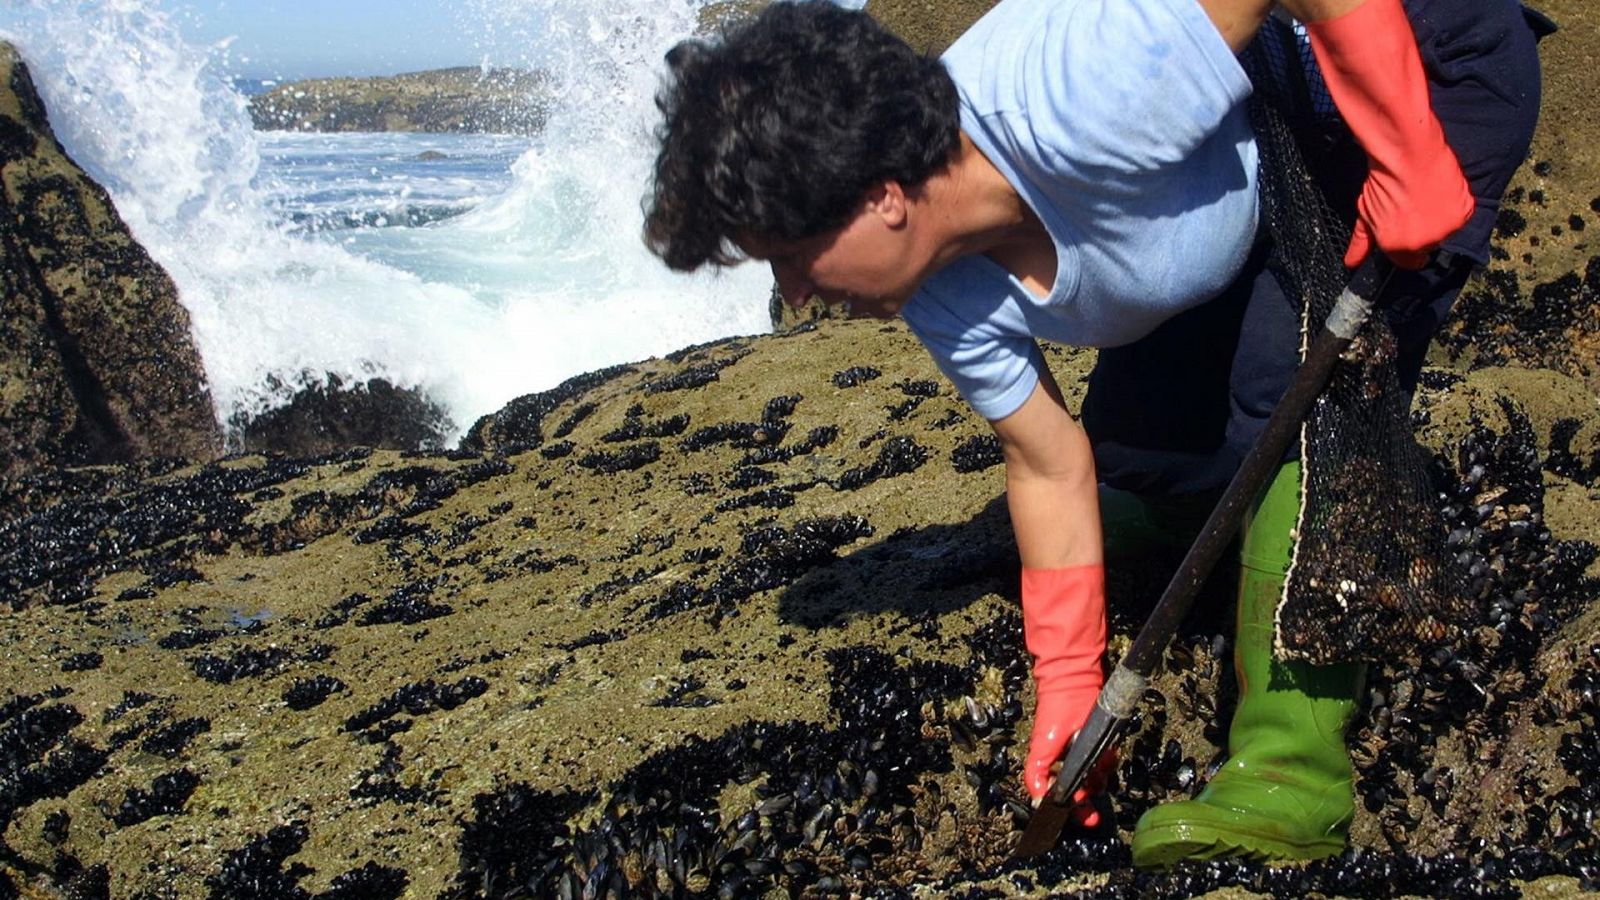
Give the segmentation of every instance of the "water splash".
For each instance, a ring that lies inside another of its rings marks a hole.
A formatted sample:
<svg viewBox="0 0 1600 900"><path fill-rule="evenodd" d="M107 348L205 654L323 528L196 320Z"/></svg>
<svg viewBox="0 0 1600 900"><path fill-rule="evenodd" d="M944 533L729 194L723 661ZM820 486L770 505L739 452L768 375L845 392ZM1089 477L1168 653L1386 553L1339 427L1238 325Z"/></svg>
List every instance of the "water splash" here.
<svg viewBox="0 0 1600 900"><path fill-rule="evenodd" d="M546 388L583 370L671 351L686 344L766 329L767 277L754 269L693 279L669 273L641 247L639 206L648 174L656 63L673 40L693 28L694 5L684 0L474 0L463 8L485 28L518 23L529 30L532 60L557 74L557 99L545 138L516 164L512 187L465 216L405 232L414 256L452 260L450 265L397 268L287 227L275 217L257 184L261 154L242 99L226 82L226 47L192 47L154 0L24 0L6 6L0 20L27 60L64 147L108 191L136 236L173 277L190 317L221 419L253 414L286 401L297 387L331 373L348 380L382 375L400 386L419 387L446 406L459 428L521 394Z"/></svg>

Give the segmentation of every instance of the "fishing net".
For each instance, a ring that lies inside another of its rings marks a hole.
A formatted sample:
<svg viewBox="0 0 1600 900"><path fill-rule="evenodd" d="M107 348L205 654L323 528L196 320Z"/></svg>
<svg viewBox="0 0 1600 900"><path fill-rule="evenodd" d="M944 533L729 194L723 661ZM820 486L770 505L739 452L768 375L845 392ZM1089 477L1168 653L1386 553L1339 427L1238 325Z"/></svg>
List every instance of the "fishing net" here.
<svg viewBox="0 0 1600 900"><path fill-rule="evenodd" d="M1375 313L1352 343L1301 429L1303 485L1293 561L1277 613L1277 655L1315 663L1389 659L1450 639L1469 618L1474 604L1461 593L1449 567L1444 523L1436 505L1427 456L1412 435L1408 398L1396 374L1397 341L1382 313ZM1303 38L1291 23L1271 18L1244 57L1255 88L1250 112L1260 151L1263 219L1276 246L1271 264L1287 295L1302 303L1302 337L1318 333L1348 277L1341 260L1352 222L1337 214L1305 160L1335 159L1338 142L1349 140L1335 119Z"/></svg>

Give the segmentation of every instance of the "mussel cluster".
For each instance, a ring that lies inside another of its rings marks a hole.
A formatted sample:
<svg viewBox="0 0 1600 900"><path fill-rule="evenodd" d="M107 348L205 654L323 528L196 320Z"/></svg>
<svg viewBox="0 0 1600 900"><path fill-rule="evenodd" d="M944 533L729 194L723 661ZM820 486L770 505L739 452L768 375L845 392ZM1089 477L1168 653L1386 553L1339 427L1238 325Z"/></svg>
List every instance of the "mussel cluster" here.
<svg viewBox="0 0 1600 900"><path fill-rule="evenodd" d="M1419 658L1371 666L1365 708L1351 734L1360 807L1355 848L1334 859L1288 868L1239 861L1194 863L1155 873L1132 870L1126 832L1150 806L1195 795L1222 759L1232 690L1227 572L1180 632L1124 746L1101 829L1067 834L1057 851L1022 864L1007 856L1030 811L1017 776L1029 700L1028 661L1015 611L974 626L957 615L900 611L911 650L855 646L831 650L827 722L754 721L659 751L607 785L548 788L508 782L478 797L461 825L457 874L446 897L857 896L1009 896L1021 891L1136 897L1188 896L1231 885L1266 894L1516 896L1516 881L1562 873L1600 889L1600 846L1593 823L1600 791L1600 647L1573 642L1566 628L1600 592L1585 574L1598 554L1593 545L1556 539L1545 524L1544 481L1549 472L1595 489L1600 459L1574 446L1579 426L1559 423L1544 457L1530 419L1508 403L1499 431L1479 423L1437 468L1437 490L1455 567L1481 615L1460 641ZM305 495L275 524L244 527L246 512L314 462L206 468L146 490L173 518L152 519L86 485L80 496L0 537L0 585L20 586L26 603L72 600L76 576L35 566L16 548L50 543L90 574L141 566L155 585L184 578L208 540L275 552L353 525L355 538L445 554L486 520L474 514L437 527L411 520L467 484L511 470L504 460L473 458L454 465L389 468L348 496ZM37 799L70 794L126 745L172 760L213 727L205 717L179 718L155 696L130 693L103 716L120 727L101 748L71 738L83 716L48 693L17 698L0 708L0 821ZM714 624L737 615L756 593L794 586L876 529L859 515L752 521L739 544L683 551L684 575L631 602L644 621L696 610ZM782 486L763 468L837 441L838 429L822 428L781 447L799 396L773 397L758 421L691 428L686 418L649 419L631 410L613 443L657 440L686 454L721 444L746 453L740 464L684 482L686 491L729 487L767 507L812 484ZM348 791L358 803L437 804L439 787L405 778L401 747L391 739L419 717L456 707L489 691L486 679L465 674L404 685L345 719L345 730L380 753ZM898 533L850 555L862 573L914 555L932 588L1011 578L1016 558L966 531ZM310 897L293 859L309 838L308 825L289 822L236 849L208 884L214 897ZM160 649L186 653L195 673L225 684L327 654L328 646L206 651L197 648L263 625L218 628L196 619L157 641ZM412 575L393 591L347 595L315 627L425 622L454 612L439 596L454 575ZM117 825L135 825L182 808L204 770L173 765L109 800ZM878 445L875 461L823 485L837 491L916 469L932 458L916 441L882 432L864 443ZM338 876L321 898L396 897L406 889L406 873L369 864ZM1114 633L1131 633L1161 585L1158 573L1147 584L1113 583ZM644 558L594 586L579 604L610 602L669 568ZM533 547L484 567L486 581L513 570L544 571L581 562ZM78 867L64 854L54 877L80 897L108 896L106 869ZM281 693L292 709L308 709L347 689L336 677L300 679ZM957 471L977 471L1000 462L993 439L972 439L950 456ZM542 445L542 417L560 404L535 402L499 437ZM692 673L665 689L660 706L701 706L705 681ZM642 533L609 562L665 554L674 533ZM622 640L625 629L596 630L554 646L569 653ZM1523 766L1517 733L1541 732L1559 749ZM658 393L713 378L730 360L657 385ZM64 846L70 822L60 810L45 821L45 840ZM834 384L848 389L880 375L866 368L842 371ZM925 382L898 385L909 405L929 395ZM586 415L579 410L554 431L558 439ZM454 673L472 664L468 653L438 671ZM938 644L938 662L913 649ZM687 648L685 665L711 655Z"/></svg>
<svg viewBox="0 0 1600 900"><path fill-rule="evenodd" d="M106 761L107 752L69 736L71 731L85 719L72 704L49 702L60 697L47 694L16 696L0 708L0 822L8 822L14 812L42 798L63 796L89 780Z"/></svg>
<svg viewBox="0 0 1600 900"><path fill-rule="evenodd" d="M1004 710L973 699L974 675L949 664L901 659L871 647L850 647L829 652L833 673L830 700L838 725L825 730L804 722L750 722L712 740L694 739L649 758L599 797L570 791L551 793L515 784L477 799L475 821L466 822L461 849L463 866L453 897L529 895L562 897L751 896L770 890L829 893L868 888L891 892L929 879L923 861L927 843L953 847L972 838L962 832L941 775L953 774L957 755L983 759L989 770L968 772L986 809L1001 803L1008 826L1018 801L997 785L1008 784L1014 760L989 750L986 739L1006 733L1022 713L1019 705ZM745 797L739 805L723 809L721 797Z"/></svg>
<svg viewBox="0 0 1600 900"><path fill-rule="evenodd" d="M1365 719L1354 740L1361 769L1357 787L1367 809L1378 817L1384 837L1396 849L1409 845L1420 829L1456 846L1468 846L1473 821L1486 817L1517 844L1557 851L1575 872L1589 865L1568 852L1577 846L1573 829L1549 817L1547 788L1531 768L1499 798L1479 798L1454 788L1478 782L1489 769L1484 764L1510 752L1507 731L1522 717L1547 726L1561 717L1555 709L1571 704L1572 696L1550 681L1537 662L1561 627L1593 603L1600 585L1585 575L1598 550L1585 542L1556 540L1544 523L1544 463L1529 418L1511 403L1502 402L1506 426L1500 434L1477 422L1460 444L1441 490L1442 511L1451 529L1448 542L1465 589L1477 602L1481 619L1462 642L1439 649L1412 663L1393 662L1373 671ZM1457 749L1453 763L1442 760L1439 750L1446 739Z"/></svg>
<svg viewBox="0 0 1600 900"><path fill-rule="evenodd" d="M874 532L865 518L857 516L833 516L799 521L791 529L775 525L751 529L742 539L738 551L713 578L707 571L709 583L702 585L692 576L668 587L662 594L643 603L648 618L662 618L694 608L711 608L714 622L737 609L738 604L760 591L784 586L813 567L834 559L836 549Z"/></svg>
<svg viewBox="0 0 1600 900"><path fill-rule="evenodd" d="M1516 271L1503 269L1491 270L1466 287L1438 341L1454 356L1470 355L1474 366L1500 365L1512 360L1571 372L1594 362L1575 357L1575 346L1583 346L1579 338L1600 332L1594 313L1600 298L1600 256L1591 256L1582 274L1574 271L1533 287L1525 297ZM1510 214L1513 224L1522 217L1508 209L1502 215L1502 232Z"/></svg>
<svg viewBox="0 0 1600 900"><path fill-rule="evenodd" d="M1232 687L1225 613L1192 616L1168 652L1166 672L1144 699L1136 729L1123 747L1106 823L1093 833L1068 833L1057 850L1027 864L1007 860L1010 847L1029 812L1018 781L1018 731L1026 725L1027 660L1016 615L1006 614L969 633L970 661L959 666L859 646L831 652L831 723L755 722L661 751L604 789L544 791L516 783L480 797L464 827L453 897L547 896L578 897L820 895L905 896L914 889L970 898L1077 889L1095 896L1189 896L1229 885L1276 896L1347 895L1517 896L1516 881L1563 873L1600 887L1600 847L1592 828L1600 783L1585 774L1600 766L1600 646L1578 648L1561 684L1549 683L1538 661L1598 589L1583 573L1598 553L1592 545L1554 539L1542 520L1545 466L1529 419L1508 403L1500 433L1480 423L1437 469L1441 508L1452 529L1451 549L1483 616L1459 643L1416 659L1372 666L1366 708L1351 735L1365 825L1356 847L1333 859L1288 868L1241 861L1189 863L1163 873L1133 870L1125 831L1155 803L1192 796L1221 761ZM1560 770L1509 782L1505 798L1466 789L1515 766L1509 723L1571 723L1558 752ZM1487 822L1508 839L1491 843L1482 837ZM791 540L798 536L776 528L767 537Z"/></svg>
<svg viewBox="0 0 1600 900"><path fill-rule="evenodd" d="M507 461L457 453L431 457L465 464L452 466L415 465L381 471L356 491L338 496L315 490L295 498L285 519L258 526L246 522L259 502L281 496L278 486L319 466L342 465L347 472L361 469L371 450L353 450L296 461L270 456L251 466L229 459L203 466L189 474L151 482L138 481L136 475L162 469L138 466L111 482L84 479L76 484L61 475L34 476L8 488L16 509L27 510L29 489L60 491L58 502L0 525L0 598L16 609L39 603L74 604L88 614L104 605L92 599L98 580L115 571L141 570L147 583L124 590L118 600L147 599L163 588L204 579L193 562L236 546L267 554L288 552L354 523L376 520L355 534L356 543L371 543L427 531L410 518L433 509L465 487L513 471ZM387 614L399 622L415 614L411 609L398 608Z"/></svg>
<svg viewBox="0 0 1600 900"><path fill-rule="evenodd" d="M461 448L475 452L493 451L508 455L541 447L545 442L544 419L557 408L616 378L637 371L633 366L618 365L578 375L547 391L524 395L513 400L496 413L480 418L461 441ZM590 413L596 407L588 405ZM565 434L552 435L558 439Z"/></svg>
<svg viewBox="0 0 1600 900"><path fill-rule="evenodd" d="M305 474L306 463L274 461L258 467L205 466L193 475L133 488L127 493L109 497L89 491L0 527L0 595L15 610L41 602L64 604L88 600L98 579L109 572L139 567L170 584L185 578L161 578L161 572L186 569L189 558L198 550L225 546L252 531L243 521L252 508L241 497Z"/></svg>
<svg viewBox="0 0 1600 900"><path fill-rule="evenodd" d="M133 787L128 789L120 806L112 816L113 821L120 827L129 827L160 815L173 815L181 813L187 800L200 783L200 777L186 768L181 768L155 777L149 790Z"/></svg>
<svg viewBox="0 0 1600 900"><path fill-rule="evenodd" d="M301 863L284 863L298 852L309 838L310 830L301 822L292 822L274 828L227 856L218 872L207 879L210 900L369 900L394 900L402 895L410 879L404 871L370 862L334 877L327 891L313 894L298 883L313 871ZM100 893L82 895L87 898L110 896Z"/></svg>

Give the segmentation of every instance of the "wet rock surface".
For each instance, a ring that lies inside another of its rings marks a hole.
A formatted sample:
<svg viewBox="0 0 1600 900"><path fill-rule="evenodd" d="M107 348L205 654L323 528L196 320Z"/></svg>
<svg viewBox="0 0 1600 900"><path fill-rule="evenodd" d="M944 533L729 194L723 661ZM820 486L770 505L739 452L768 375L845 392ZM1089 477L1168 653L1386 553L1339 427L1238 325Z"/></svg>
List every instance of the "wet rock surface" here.
<svg viewBox="0 0 1600 900"><path fill-rule="evenodd" d="M257 415L235 414L229 421L229 447L238 452L273 452L303 457L337 452L360 446L382 449L408 450L412 449L443 450L447 435L454 427L444 409L417 388L399 388L385 379L375 378L348 384L331 372L326 378L297 390L289 403Z"/></svg>

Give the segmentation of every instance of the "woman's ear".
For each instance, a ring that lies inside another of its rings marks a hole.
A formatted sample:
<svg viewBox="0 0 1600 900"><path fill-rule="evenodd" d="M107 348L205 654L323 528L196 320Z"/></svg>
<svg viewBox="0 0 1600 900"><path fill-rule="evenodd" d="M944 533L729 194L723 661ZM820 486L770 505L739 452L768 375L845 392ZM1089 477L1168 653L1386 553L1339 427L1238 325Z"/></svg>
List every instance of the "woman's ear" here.
<svg viewBox="0 0 1600 900"><path fill-rule="evenodd" d="M907 198L903 188L897 180L884 180L868 190L866 201L866 209L879 217L888 228L897 229L904 225L907 215Z"/></svg>

